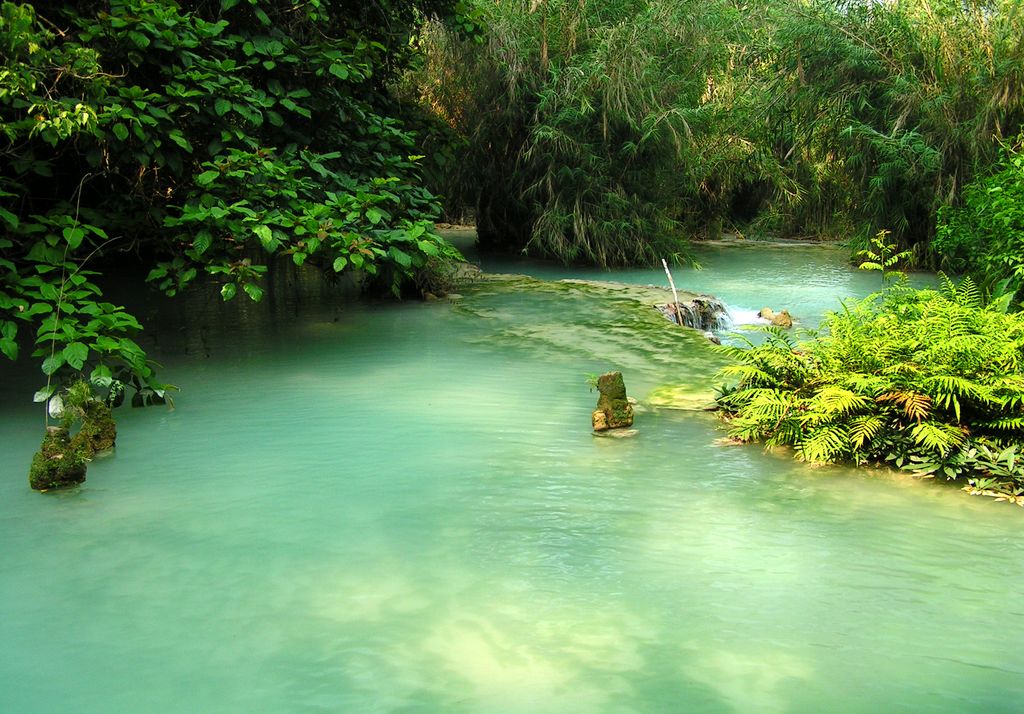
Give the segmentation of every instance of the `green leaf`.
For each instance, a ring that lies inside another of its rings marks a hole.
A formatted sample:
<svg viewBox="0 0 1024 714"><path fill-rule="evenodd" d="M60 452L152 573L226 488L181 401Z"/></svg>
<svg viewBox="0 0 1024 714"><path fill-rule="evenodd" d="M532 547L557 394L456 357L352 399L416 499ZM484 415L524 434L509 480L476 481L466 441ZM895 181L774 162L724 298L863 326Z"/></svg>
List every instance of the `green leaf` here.
<svg viewBox="0 0 1024 714"><path fill-rule="evenodd" d="M47 401L57 389L57 385L52 384L35 392L33 396L33 402L39 403Z"/></svg>
<svg viewBox="0 0 1024 714"><path fill-rule="evenodd" d="M65 363L65 359L62 353L56 353L56 354L45 359L42 364L42 372L48 376L53 374Z"/></svg>
<svg viewBox="0 0 1024 714"><path fill-rule="evenodd" d="M262 288L253 283L247 283L242 287L253 302L258 302L262 299L264 292Z"/></svg>
<svg viewBox="0 0 1024 714"><path fill-rule="evenodd" d="M215 102L215 111L218 116L222 116L226 113L231 109L232 103L228 100L224 98L218 98Z"/></svg>
<svg viewBox="0 0 1024 714"><path fill-rule="evenodd" d="M180 131L175 130L169 133L168 137L180 147L191 153L193 148L189 141L184 137Z"/></svg>
<svg viewBox="0 0 1024 714"><path fill-rule="evenodd" d="M223 301L228 301L235 297L237 290L235 283L228 283L223 285L221 289L221 293Z"/></svg>
<svg viewBox="0 0 1024 714"><path fill-rule="evenodd" d="M342 80L348 79L349 75L349 71L346 65L339 63L332 63L329 68L330 73Z"/></svg>
<svg viewBox="0 0 1024 714"><path fill-rule="evenodd" d="M137 31L129 31L127 34L129 38L133 41L136 46L142 49L148 48L151 42L149 37Z"/></svg>
<svg viewBox="0 0 1024 714"><path fill-rule="evenodd" d="M101 388L107 388L112 384L113 380L112 373L109 367L105 365L98 365L93 369L89 379L91 383Z"/></svg>
<svg viewBox="0 0 1024 714"><path fill-rule="evenodd" d="M121 141L127 140L129 135L129 130L124 124L118 123L113 126L112 129L113 134Z"/></svg>
<svg viewBox="0 0 1024 714"><path fill-rule="evenodd" d="M88 346L80 342L73 342L63 349L63 355L68 365L77 370L81 370L89 354L89 350Z"/></svg>
<svg viewBox="0 0 1024 714"><path fill-rule="evenodd" d="M396 247L392 246L389 250L389 255L394 261L404 268L407 268L411 266L412 260L408 254Z"/></svg>
<svg viewBox="0 0 1024 714"><path fill-rule="evenodd" d="M4 337L5 338L0 338L0 350L8 359L13 361L17 359L19 349L17 343L12 339Z"/></svg>
<svg viewBox="0 0 1024 714"><path fill-rule="evenodd" d="M15 214L3 208L0 208L0 219L1 219L15 229L19 227L19 219Z"/></svg>
<svg viewBox="0 0 1024 714"><path fill-rule="evenodd" d="M203 172L196 177L196 183L200 186L206 186L213 182L216 179L220 177L220 172L215 170L209 170L204 172Z"/></svg>
<svg viewBox="0 0 1024 714"><path fill-rule="evenodd" d="M201 230L196 236L193 242L193 250L200 255L204 254L210 247L212 243L212 236L209 230Z"/></svg>
<svg viewBox="0 0 1024 714"><path fill-rule="evenodd" d="M72 228L64 228L62 232L64 238L67 242L69 247L73 250L77 249L81 244L85 236L86 232L83 228L77 226Z"/></svg>
<svg viewBox="0 0 1024 714"><path fill-rule="evenodd" d="M269 251L275 247L275 242L270 228L265 225L261 224L253 227L253 232L260 240L265 249Z"/></svg>
<svg viewBox="0 0 1024 714"><path fill-rule="evenodd" d="M348 259L344 256L340 256L334 260L333 264L333 268L335 272L341 272L348 264Z"/></svg>

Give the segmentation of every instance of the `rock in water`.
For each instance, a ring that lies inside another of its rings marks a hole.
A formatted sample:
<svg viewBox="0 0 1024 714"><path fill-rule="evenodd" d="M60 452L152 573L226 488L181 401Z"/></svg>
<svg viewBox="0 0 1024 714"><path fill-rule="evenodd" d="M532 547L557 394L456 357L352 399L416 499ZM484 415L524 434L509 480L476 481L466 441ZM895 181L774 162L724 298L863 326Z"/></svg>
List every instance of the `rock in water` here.
<svg viewBox="0 0 1024 714"><path fill-rule="evenodd" d="M102 402L97 400L89 400L83 408L82 426L79 431L71 441L72 448L79 452L86 458L91 459L95 454L111 450L115 445L117 433L116 425L110 408Z"/></svg>
<svg viewBox="0 0 1024 714"><path fill-rule="evenodd" d="M786 329L790 329L793 325L793 320L788 310L781 310L778 314L768 307L764 307L758 313L758 317L767 320L773 325Z"/></svg>
<svg viewBox="0 0 1024 714"><path fill-rule="evenodd" d="M771 321L773 325L786 329L790 329L793 325L793 321L790 314L787 310L783 310L771 317Z"/></svg>
<svg viewBox="0 0 1024 714"><path fill-rule="evenodd" d="M86 479L87 464L79 449L72 446L67 429L61 427L49 426L45 435L39 452L34 455L29 472L29 482L32 489L42 491L73 486L83 483Z"/></svg>
<svg viewBox="0 0 1024 714"><path fill-rule="evenodd" d="M600 393L597 406L592 416L592 423L595 431L630 427L633 423L633 409L628 400L621 372L610 372L599 377L597 385Z"/></svg>

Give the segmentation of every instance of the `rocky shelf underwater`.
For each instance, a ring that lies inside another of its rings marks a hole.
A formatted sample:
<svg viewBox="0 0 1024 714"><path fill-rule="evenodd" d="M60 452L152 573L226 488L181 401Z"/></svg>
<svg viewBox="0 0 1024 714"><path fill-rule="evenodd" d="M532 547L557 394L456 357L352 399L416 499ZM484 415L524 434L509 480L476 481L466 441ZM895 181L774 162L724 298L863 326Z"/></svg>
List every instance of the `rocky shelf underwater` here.
<svg viewBox="0 0 1024 714"><path fill-rule="evenodd" d="M458 293L450 296L456 311L472 316L492 326L481 341L523 349L524 344L560 356L577 355L581 364L605 363L624 373L632 395L636 386L650 389L650 397L639 397L640 407L672 408L691 410L706 409L713 401L713 374L726 362L709 347L719 341L719 335L734 326L726 306L715 297L680 290L677 311L670 288L607 281L576 279L545 280L518 274L480 273L462 283ZM556 313L550 309L551 298L556 298L560 306ZM678 314L683 318L682 330L678 325Z"/></svg>

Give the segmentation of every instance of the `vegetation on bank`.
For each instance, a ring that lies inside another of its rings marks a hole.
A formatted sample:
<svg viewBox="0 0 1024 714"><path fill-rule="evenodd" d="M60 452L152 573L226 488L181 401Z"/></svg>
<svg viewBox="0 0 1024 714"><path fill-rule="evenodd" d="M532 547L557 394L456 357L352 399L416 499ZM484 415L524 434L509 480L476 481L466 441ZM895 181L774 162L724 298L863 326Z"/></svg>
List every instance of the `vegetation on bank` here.
<svg viewBox="0 0 1024 714"><path fill-rule="evenodd" d="M942 290L915 290L902 279L863 300L845 305L842 311L828 314L820 330L799 343L779 328L765 328L767 340L758 346L717 348L737 361L719 373L726 382L718 398L733 438L794 447L797 457L810 462L884 463L920 474L964 481L973 490L999 493L1003 497L1024 503L1024 459L1020 437L1024 430L1024 313L1007 313L1008 300L986 301L970 278L957 285L945 278Z"/></svg>
<svg viewBox="0 0 1024 714"><path fill-rule="evenodd" d="M220 284L224 300L241 293L256 301L263 296L260 278L275 255L332 274L355 270L379 286L397 292L433 265L457 255L434 231L438 202L422 185L415 144L387 87L412 57L411 39L426 18L459 18L456 4L438 0L379 3L272 0L204 0L176 2L71 0L57 3L0 2L0 353L13 360L24 345L31 345L48 382L36 397L43 401L82 375L102 389L128 387L136 404L162 401L167 392L135 338L141 326L134 316L102 296L103 273L127 265L171 297L205 273Z"/></svg>
<svg viewBox="0 0 1024 714"><path fill-rule="evenodd" d="M476 4L486 30L483 41L461 39L441 25L429 26L421 38L420 64L405 80L405 88L446 130L430 146L454 147L456 169L436 184L453 214L474 210L483 244L564 260L605 264L644 262L685 250L684 236L716 235L724 227L756 233L855 237L861 246L883 228L923 266L944 261L949 242L933 242L940 209L961 206L964 187L990 172L1002 144L1017 134L1024 119L1024 8L1018 0L897 0L883 3L836 0L759 0L738 4L724 0L614 0L600 3L571 0L500 0Z"/></svg>

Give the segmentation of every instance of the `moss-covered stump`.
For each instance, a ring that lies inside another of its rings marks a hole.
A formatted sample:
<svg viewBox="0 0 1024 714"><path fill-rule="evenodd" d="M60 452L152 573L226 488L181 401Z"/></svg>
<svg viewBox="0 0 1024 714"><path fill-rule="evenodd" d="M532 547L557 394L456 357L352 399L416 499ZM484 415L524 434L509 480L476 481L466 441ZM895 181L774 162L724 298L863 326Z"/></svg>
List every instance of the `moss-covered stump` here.
<svg viewBox="0 0 1024 714"><path fill-rule="evenodd" d="M82 407L82 424L80 429L71 441L72 448L76 449L86 458L91 458L96 454L113 448L116 442L117 430L111 409L101 401L95 400L90 400Z"/></svg>
<svg viewBox="0 0 1024 714"><path fill-rule="evenodd" d="M610 372L599 377L597 384L599 392L599 397L596 410L592 413L592 423L594 431L630 427L633 423L633 409L628 400L621 372Z"/></svg>
<svg viewBox="0 0 1024 714"><path fill-rule="evenodd" d="M39 451L33 457L29 473L29 483L31 488L38 491L44 491L78 485L85 481L87 467L86 460L80 451L73 447L67 429L62 427L48 426Z"/></svg>

